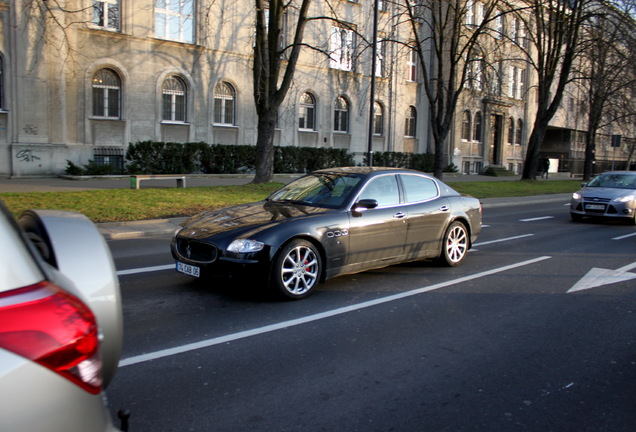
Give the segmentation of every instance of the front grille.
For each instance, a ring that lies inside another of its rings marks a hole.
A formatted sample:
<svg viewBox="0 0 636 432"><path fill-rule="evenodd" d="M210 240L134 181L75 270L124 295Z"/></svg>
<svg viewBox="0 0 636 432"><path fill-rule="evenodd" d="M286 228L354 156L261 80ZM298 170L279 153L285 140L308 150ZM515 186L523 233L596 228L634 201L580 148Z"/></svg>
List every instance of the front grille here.
<svg viewBox="0 0 636 432"><path fill-rule="evenodd" d="M183 238L177 238L177 242L176 245L178 254L188 260L203 263L210 263L216 260L218 254L218 250L214 245L194 240Z"/></svg>

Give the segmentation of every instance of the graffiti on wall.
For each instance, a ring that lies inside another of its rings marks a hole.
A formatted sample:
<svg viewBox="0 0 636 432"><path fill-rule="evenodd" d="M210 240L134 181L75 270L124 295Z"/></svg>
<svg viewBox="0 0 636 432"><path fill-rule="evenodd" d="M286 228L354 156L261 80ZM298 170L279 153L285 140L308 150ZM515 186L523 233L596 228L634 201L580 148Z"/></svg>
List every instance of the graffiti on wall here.
<svg viewBox="0 0 636 432"><path fill-rule="evenodd" d="M39 132L38 127L27 123L23 129L24 133L30 135L38 135Z"/></svg>
<svg viewBox="0 0 636 432"><path fill-rule="evenodd" d="M24 162L33 162L37 160L40 160L40 158L34 155L32 150L30 149L25 149L20 151L16 154L16 158L21 161Z"/></svg>

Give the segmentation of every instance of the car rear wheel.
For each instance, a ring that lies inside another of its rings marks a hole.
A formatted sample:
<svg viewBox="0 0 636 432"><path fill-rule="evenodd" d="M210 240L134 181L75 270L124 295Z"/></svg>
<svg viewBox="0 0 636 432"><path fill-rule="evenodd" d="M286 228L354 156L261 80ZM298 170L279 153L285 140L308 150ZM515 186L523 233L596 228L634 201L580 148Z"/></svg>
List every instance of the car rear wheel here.
<svg viewBox="0 0 636 432"><path fill-rule="evenodd" d="M468 231L463 223L455 221L448 228L443 239L441 254L438 259L443 265L452 266L457 266L463 261L467 253L469 245Z"/></svg>
<svg viewBox="0 0 636 432"><path fill-rule="evenodd" d="M287 244L279 253L274 265L272 277L272 284L274 289L285 298L292 299L300 299L308 296L318 283L322 269L322 265L320 255L313 244L305 240L297 239Z"/></svg>

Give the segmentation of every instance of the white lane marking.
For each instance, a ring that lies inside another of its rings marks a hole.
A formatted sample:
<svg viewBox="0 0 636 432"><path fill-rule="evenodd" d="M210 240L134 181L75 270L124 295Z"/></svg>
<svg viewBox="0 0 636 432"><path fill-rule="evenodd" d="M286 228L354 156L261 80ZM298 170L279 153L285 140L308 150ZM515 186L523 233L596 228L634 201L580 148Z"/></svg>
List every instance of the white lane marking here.
<svg viewBox="0 0 636 432"><path fill-rule="evenodd" d="M526 235L521 235L512 237L504 238L496 240L475 243L473 246L476 247L491 244L503 242L515 240L530 237L535 235L533 234L524 234Z"/></svg>
<svg viewBox="0 0 636 432"><path fill-rule="evenodd" d="M626 238L633 237L631 236L636 236L636 232L634 233L633 233L617 237L611 239L614 240L622 240Z"/></svg>
<svg viewBox="0 0 636 432"><path fill-rule="evenodd" d="M543 261L552 258L549 256L543 256L537 258L489 270L468 276L389 296L312 315L248 330L193 343L126 358L119 362L119 366L124 367L201 349L258 335L308 323L391 302L461 283L470 281Z"/></svg>
<svg viewBox="0 0 636 432"><path fill-rule="evenodd" d="M523 222L530 222L544 220L552 219L555 217L553 216L544 216L542 217L531 218L525 219L521 219L518 221Z"/></svg>
<svg viewBox="0 0 636 432"><path fill-rule="evenodd" d="M636 273L628 272L636 267L636 262L635 262L614 270L598 268L593 268L571 288L566 292L569 293L615 283L631 280L636 278Z"/></svg>
<svg viewBox="0 0 636 432"><path fill-rule="evenodd" d="M120 276L136 274L143 273L173 269L175 269L175 264L168 264L170 265L165 265L149 267L117 271L117 275Z"/></svg>

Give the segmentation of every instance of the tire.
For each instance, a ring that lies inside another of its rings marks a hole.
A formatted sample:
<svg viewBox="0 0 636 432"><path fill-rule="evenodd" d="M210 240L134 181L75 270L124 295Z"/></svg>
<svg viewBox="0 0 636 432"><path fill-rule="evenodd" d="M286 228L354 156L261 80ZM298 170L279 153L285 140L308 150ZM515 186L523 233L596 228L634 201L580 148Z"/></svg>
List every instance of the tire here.
<svg viewBox="0 0 636 432"><path fill-rule="evenodd" d="M318 283L320 279L322 268L322 264L320 254L314 245L306 240L296 239L287 244L282 248L275 261L272 273L272 287L276 293L288 299L300 299L306 297L311 293Z"/></svg>
<svg viewBox="0 0 636 432"><path fill-rule="evenodd" d="M461 222L455 221L448 228L444 236L442 244L442 249L438 260L442 265L449 266L456 266L462 263L467 254L469 246L469 236L465 225Z"/></svg>
<svg viewBox="0 0 636 432"><path fill-rule="evenodd" d="M574 213L570 213L571 217L571 220L575 222L579 222L582 221L583 217L582 215Z"/></svg>

